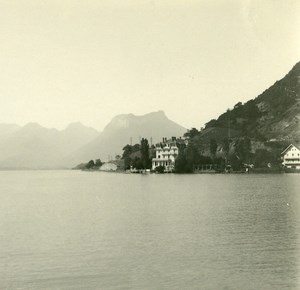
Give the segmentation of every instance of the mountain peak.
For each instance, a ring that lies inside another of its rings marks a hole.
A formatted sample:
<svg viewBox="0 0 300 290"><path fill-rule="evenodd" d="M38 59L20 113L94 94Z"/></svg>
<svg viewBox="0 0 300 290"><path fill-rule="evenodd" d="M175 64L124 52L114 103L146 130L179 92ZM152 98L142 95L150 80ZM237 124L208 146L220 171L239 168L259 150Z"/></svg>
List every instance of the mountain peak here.
<svg viewBox="0 0 300 290"><path fill-rule="evenodd" d="M57 129L52 129L46 128L35 122L29 122L20 129L20 132L23 132L25 134L37 133L42 132L53 131L57 131Z"/></svg>
<svg viewBox="0 0 300 290"><path fill-rule="evenodd" d="M166 116L164 111L162 110L158 110L158 111L147 113L143 115L136 115L132 113L124 114L120 114L115 116L113 119L117 119L132 118L143 118L147 116L152 116L159 115Z"/></svg>
<svg viewBox="0 0 300 290"><path fill-rule="evenodd" d="M150 115L157 115L166 116L165 112L162 110L158 110L158 111L147 113L149 114L145 114L145 116Z"/></svg>
<svg viewBox="0 0 300 290"><path fill-rule="evenodd" d="M144 115L124 114L115 116L104 129L102 133L94 140L76 152L73 153L74 159L78 161L74 164L95 158L101 158L101 160L106 160L107 156L115 156L115 154L122 154L122 148L127 144L135 144L140 142L141 138L147 138L150 144L154 144L161 141L163 137L181 137L186 131L187 129L167 118L164 112L162 110L153 112Z"/></svg>
<svg viewBox="0 0 300 290"><path fill-rule="evenodd" d="M163 110L159 110L156 112L153 113L164 115L165 116L166 115L164 111Z"/></svg>
<svg viewBox="0 0 300 290"><path fill-rule="evenodd" d="M41 125L35 122L30 122L25 125L24 126L23 128L43 128Z"/></svg>
<svg viewBox="0 0 300 290"><path fill-rule="evenodd" d="M159 120L164 119L168 119L165 114L164 111L160 110L159 111L153 112L148 113L143 115L135 115L131 113L127 114L121 114L114 117L111 121L105 128L104 130L119 129L125 128L129 127L132 123L147 122L154 122L154 120L159 119Z"/></svg>
<svg viewBox="0 0 300 290"><path fill-rule="evenodd" d="M91 127L85 125L78 121L79 122L73 122L68 125L65 130L69 131L70 130L87 130L85 129L92 130L97 131L97 130Z"/></svg>
<svg viewBox="0 0 300 290"><path fill-rule="evenodd" d="M81 122L73 122L69 124L62 132L66 134L71 134L82 135L82 137L87 136L94 136L98 135L99 132L95 129L91 127L83 125Z"/></svg>
<svg viewBox="0 0 300 290"><path fill-rule="evenodd" d="M85 127L81 122L77 121L78 122L73 122L69 124L66 128L66 129L71 128Z"/></svg>
<svg viewBox="0 0 300 290"><path fill-rule="evenodd" d="M161 118L168 119L164 111L162 110L157 110L159 111L151 112L149 113L144 115L143 117L150 118Z"/></svg>

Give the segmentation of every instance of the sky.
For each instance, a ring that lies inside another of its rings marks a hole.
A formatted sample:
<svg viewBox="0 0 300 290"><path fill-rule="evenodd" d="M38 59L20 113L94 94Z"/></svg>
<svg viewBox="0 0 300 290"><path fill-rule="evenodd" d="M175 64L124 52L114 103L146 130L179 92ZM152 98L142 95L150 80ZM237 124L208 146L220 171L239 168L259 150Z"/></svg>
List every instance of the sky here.
<svg viewBox="0 0 300 290"><path fill-rule="evenodd" d="M100 130L116 115L130 113L141 115L154 111L163 110L170 119L188 128L194 127L199 128L240 101L244 102L257 96L287 73L300 58L300 1L296 0L159 0L17 0L0 0L0 123L16 123L22 126L29 122L36 122L46 127L64 129L69 123L79 121Z"/></svg>

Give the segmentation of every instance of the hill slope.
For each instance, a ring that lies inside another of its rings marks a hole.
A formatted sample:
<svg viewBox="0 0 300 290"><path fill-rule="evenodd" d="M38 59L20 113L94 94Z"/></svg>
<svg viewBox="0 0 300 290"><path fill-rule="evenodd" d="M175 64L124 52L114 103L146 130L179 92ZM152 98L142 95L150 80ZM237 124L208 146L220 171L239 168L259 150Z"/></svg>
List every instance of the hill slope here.
<svg viewBox="0 0 300 290"><path fill-rule="evenodd" d="M223 131L222 136L224 138L224 127L227 134L233 134L230 136L240 137L247 136L255 139L262 140L276 139L279 140L289 140L291 141L300 139L300 62L298 62L286 76L277 82L253 100L251 100L244 104L240 103L236 104L232 110L230 110L219 116L217 120L212 120L206 124L205 129L202 134L211 137L218 135L218 131Z"/></svg>

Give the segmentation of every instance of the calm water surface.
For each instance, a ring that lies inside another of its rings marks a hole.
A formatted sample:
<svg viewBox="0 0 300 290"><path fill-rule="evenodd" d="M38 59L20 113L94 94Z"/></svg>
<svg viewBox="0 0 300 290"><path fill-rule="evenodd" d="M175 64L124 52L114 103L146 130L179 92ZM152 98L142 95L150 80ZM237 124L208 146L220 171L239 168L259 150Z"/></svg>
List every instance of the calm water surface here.
<svg viewBox="0 0 300 290"><path fill-rule="evenodd" d="M300 289L300 174L283 175L134 175L70 171L1 171L0 179L0 289L132 289L136 290L185 289L236 289L267 290Z"/></svg>

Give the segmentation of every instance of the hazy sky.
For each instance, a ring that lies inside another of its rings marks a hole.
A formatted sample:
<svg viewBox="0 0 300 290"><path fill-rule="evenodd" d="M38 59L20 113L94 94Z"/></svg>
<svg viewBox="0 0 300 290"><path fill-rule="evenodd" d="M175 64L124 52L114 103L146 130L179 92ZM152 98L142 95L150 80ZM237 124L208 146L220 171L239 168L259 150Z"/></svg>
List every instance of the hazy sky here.
<svg viewBox="0 0 300 290"><path fill-rule="evenodd" d="M24 124L34 121L46 127L64 128L68 123L76 121L101 129L117 114L132 113L139 115L153 111L164 110L169 118L189 128L193 126L199 128L205 123L240 101L246 101L255 97L287 73L300 58L300 1L296 0L223 0L196 1L156 0L147 1L141 0L80 0L0 0L0 122Z"/></svg>

